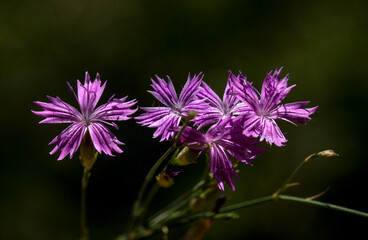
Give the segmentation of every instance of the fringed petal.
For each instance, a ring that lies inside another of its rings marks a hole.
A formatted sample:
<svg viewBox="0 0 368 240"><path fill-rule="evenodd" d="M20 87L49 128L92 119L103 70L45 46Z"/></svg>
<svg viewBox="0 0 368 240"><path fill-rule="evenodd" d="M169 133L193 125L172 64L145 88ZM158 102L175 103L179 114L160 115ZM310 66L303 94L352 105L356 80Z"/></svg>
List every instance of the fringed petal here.
<svg viewBox="0 0 368 240"><path fill-rule="evenodd" d="M100 77L98 73L97 72L96 79L92 82L90 81L90 77L88 72L86 72L85 75L85 80L83 86L78 79L77 83L78 101L81 111L84 116L88 116L92 113L98 102L103 92L106 85L106 81L105 83L101 85Z"/></svg>
<svg viewBox="0 0 368 240"><path fill-rule="evenodd" d="M202 82L203 74L201 73L197 74L199 75L194 75L192 79L191 78L189 73L187 81L186 83L182 89L182 90L179 97L179 101L183 107L189 104L196 96L200 90L200 88L199 88Z"/></svg>
<svg viewBox="0 0 368 240"><path fill-rule="evenodd" d="M76 152L79 147L85 133L87 129L84 124L85 123L73 123L64 130L63 130L61 134L60 134L52 140L49 144L50 145L57 144L54 148L50 153L51 155L55 153L60 151L61 152L59 157L58 160L62 160L66 155L70 154L70 158L72 158L74 153Z"/></svg>
<svg viewBox="0 0 368 240"><path fill-rule="evenodd" d="M226 182L230 187L233 191L235 191L235 187L232 180L232 176L239 180L239 178L237 174L223 147L219 146L215 144L210 149L210 160L209 164L210 168L210 171L215 179L217 180L219 189L223 190L224 192L224 182Z"/></svg>
<svg viewBox="0 0 368 240"><path fill-rule="evenodd" d="M51 124L60 123L73 123L79 121L82 117L78 110L63 101L58 97L54 98L49 96L47 96L51 103L47 103L38 101L33 102L45 110L43 111L34 111L32 110L33 113L39 116L45 117L46 118L38 123L53 123Z"/></svg>
<svg viewBox="0 0 368 240"><path fill-rule="evenodd" d="M307 101L303 102L297 102L284 104L279 106L276 109L272 111L270 115L277 119L288 121L293 123L295 122L300 124L304 124L311 119L309 116L317 111L318 107L318 106L310 108L304 108L309 102L310 101Z"/></svg>
<svg viewBox="0 0 368 240"><path fill-rule="evenodd" d="M121 121L130 119L130 115L131 115L137 111L137 107L136 109L131 109L133 106L137 104L137 102L135 99L130 101L125 101L127 97L123 97L125 98L116 99L116 98L109 102L98 107L93 113L90 118L99 121L97 120L117 121Z"/></svg>
<svg viewBox="0 0 368 240"><path fill-rule="evenodd" d="M114 156L113 152L120 153L124 152L117 146L120 145L124 145L124 143L120 142L113 133L102 124L100 123L94 123L88 126L88 130L92 140L94 146L99 153L103 152L108 155L113 156Z"/></svg>
<svg viewBox="0 0 368 240"><path fill-rule="evenodd" d="M287 141L280 129L274 120L272 119L263 118L262 121L262 133L260 137L260 141L266 140L270 145L274 144L277 146L284 146L283 143L287 142Z"/></svg>

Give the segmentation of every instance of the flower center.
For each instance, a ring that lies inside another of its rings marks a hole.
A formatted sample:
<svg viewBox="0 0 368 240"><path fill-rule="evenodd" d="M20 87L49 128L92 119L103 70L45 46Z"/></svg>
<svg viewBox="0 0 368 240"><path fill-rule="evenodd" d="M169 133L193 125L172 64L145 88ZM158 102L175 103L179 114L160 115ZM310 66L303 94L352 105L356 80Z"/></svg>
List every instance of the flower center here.
<svg viewBox="0 0 368 240"><path fill-rule="evenodd" d="M260 105L258 105L255 111L257 115L257 116L264 117L268 117L269 113L269 112L265 107L264 105L263 107L261 103Z"/></svg>
<svg viewBox="0 0 368 240"><path fill-rule="evenodd" d="M91 120L93 120L89 117L91 116L83 116L82 123L83 121L86 127L87 127L91 124Z"/></svg>

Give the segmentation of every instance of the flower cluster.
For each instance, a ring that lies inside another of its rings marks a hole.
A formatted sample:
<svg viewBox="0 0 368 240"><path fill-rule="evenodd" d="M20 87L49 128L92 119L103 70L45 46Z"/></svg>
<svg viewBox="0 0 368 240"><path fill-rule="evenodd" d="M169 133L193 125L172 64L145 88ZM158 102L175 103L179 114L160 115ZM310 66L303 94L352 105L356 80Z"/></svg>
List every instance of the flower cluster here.
<svg viewBox="0 0 368 240"><path fill-rule="evenodd" d="M317 107L305 108L308 101L283 104L281 102L295 85L287 86L289 76L280 79L281 69L277 69L273 72L268 73L265 79L260 94L240 72L238 76L229 71L227 84L222 99L203 81L203 77L201 73L191 78L190 75L178 98L170 77L167 82L156 76L157 83L152 79L152 86L155 91L148 91L165 106L161 107L147 107L142 109L146 112L135 118L142 125L157 129L154 134L154 138L161 136L161 141L172 139L175 135L182 119L187 117L190 110L198 113L192 121L192 125L185 128L180 139L183 144L192 149L202 152L207 151L209 155L210 172L216 180L220 189L224 191L224 183L227 183L234 191L233 177L238 178L234 166L233 159L250 165L249 160L254 159L257 155L266 150L255 147L263 140L272 145L281 146L287 141L275 120L284 120L294 124L297 123L304 124L310 119L309 115L316 113ZM203 128L208 126L208 130L204 133Z"/></svg>
<svg viewBox="0 0 368 240"><path fill-rule="evenodd" d="M166 81L156 75L156 81L152 79L152 91L147 91L164 105L159 107L141 107L146 112L135 118L141 125L156 129L153 135L154 138L160 137L160 141L173 140L176 135L181 132L180 140L183 145L199 154L206 152L209 156L209 165L211 174L217 181L219 189L224 190L224 182L234 190L233 177L238 178L234 165L239 161L247 164L260 153L266 151L256 147L264 140L272 145L281 146L287 141L275 120L283 120L295 124L304 124L310 119L310 115L316 112L317 107L305 108L309 101L280 104L294 86L288 86L289 76L280 77L281 68L267 74L260 93L253 86L240 72L238 76L229 71L227 84L222 99L204 82L202 73L193 76L189 75L187 81L178 96L170 78ZM59 161L69 154L71 159L81 144L83 139L91 143L92 148L98 152L113 156L114 152L119 153L123 152L118 145L123 145L105 125L117 127L113 121L127 120L138 109L131 109L137 102L136 100L126 101L127 97L119 99L112 97L104 104L96 108L98 102L104 90L106 83L102 83L98 74L92 83L86 71L84 85L77 81L77 93L69 86L79 103L80 111L58 98L48 97L50 103L36 101L35 104L41 107L44 111L31 111L35 114L46 118L39 123L70 123L70 125L49 143L56 145L50 154L60 152ZM194 118L187 116L193 111L197 113ZM190 120L190 124L183 127L183 123Z"/></svg>

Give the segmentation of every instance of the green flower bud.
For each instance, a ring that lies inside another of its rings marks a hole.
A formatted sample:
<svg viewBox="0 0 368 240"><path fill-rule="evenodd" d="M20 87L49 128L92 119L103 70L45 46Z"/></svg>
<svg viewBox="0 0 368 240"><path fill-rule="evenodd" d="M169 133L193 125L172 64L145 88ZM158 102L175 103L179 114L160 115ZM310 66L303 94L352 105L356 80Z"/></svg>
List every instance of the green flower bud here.
<svg viewBox="0 0 368 240"><path fill-rule="evenodd" d="M82 165L85 169L90 170L93 166L97 158L98 154L92 142L92 140L88 131L87 131L84 136L80 147L80 160Z"/></svg>
<svg viewBox="0 0 368 240"><path fill-rule="evenodd" d="M195 163L199 156L199 151L191 149L187 147L184 147L179 153L176 158L175 160L174 158L173 164L181 166L185 166L190 164Z"/></svg>
<svg viewBox="0 0 368 240"><path fill-rule="evenodd" d="M188 112L188 119L191 120L195 118L197 114L197 112L192 110Z"/></svg>

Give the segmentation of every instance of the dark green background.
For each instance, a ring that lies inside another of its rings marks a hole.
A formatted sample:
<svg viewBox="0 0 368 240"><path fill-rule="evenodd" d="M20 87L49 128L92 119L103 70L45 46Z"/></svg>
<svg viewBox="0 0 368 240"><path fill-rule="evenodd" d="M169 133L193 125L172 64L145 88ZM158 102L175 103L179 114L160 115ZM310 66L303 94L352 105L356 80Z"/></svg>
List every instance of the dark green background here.
<svg viewBox="0 0 368 240"><path fill-rule="evenodd" d="M260 197L273 192L301 160L313 152L326 149L333 149L340 154L339 158L315 160L296 177L302 185L288 192L300 196L311 196L330 186L330 190L321 200L334 203L368 212L367 201L367 96L368 85L367 70L368 10L366 1L224 1L217 0L165 1L80 1L64 0L42 1L0 1L1 158L0 165L0 239L77 239L79 234L79 204L81 168L78 158L56 161L57 155L50 156L51 146L47 145L66 125L37 125L41 118L32 114L30 109L39 110L32 102L36 100L46 101L46 95L61 97L65 101L77 107L74 95L67 89L66 80L76 87L76 79L83 80L86 69L94 76L98 71L103 80L109 80L101 102L105 101L115 92L119 98L127 95L138 100L140 106L150 106L158 103L145 91L150 88L150 78L157 74L163 77L169 74L178 90L184 83L188 73L204 72L206 82L222 95L226 82L228 68L235 72L240 70L259 88L267 72L278 67L284 66L283 74L290 73L290 84L297 84L284 102L311 100L311 106L319 105L319 110L307 125L296 127L287 123L279 123L289 141L284 148L268 147L270 151L253 161L254 167L240 166L240 181L235 181L236 192L228 192L228 203ZM169 145L152 138L153 130L141 127L132 120L119 123L120 131L114 131L120 140L126 143L124 153L113 158L100 155L92 171L88 193L88 221L92 240L112 239L122 232L138 189L150 167ZM335 239L339 237L366 236L367 219L299 204L281 202L257 206L239 211L241 218L237 220L216 222L205 239ZM161 198L155 200L156 206L164 203L179 191L183 191L190 186L185 180L199 171L192 166L186 176L178 181L175 188L160 192ZM181 232L169 232L174 240Z"/></svg>

